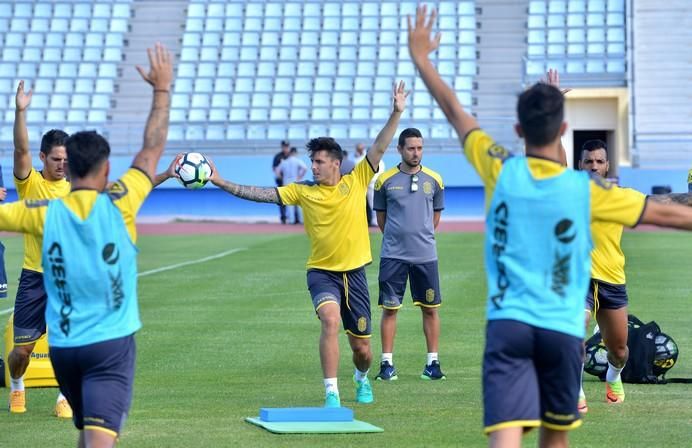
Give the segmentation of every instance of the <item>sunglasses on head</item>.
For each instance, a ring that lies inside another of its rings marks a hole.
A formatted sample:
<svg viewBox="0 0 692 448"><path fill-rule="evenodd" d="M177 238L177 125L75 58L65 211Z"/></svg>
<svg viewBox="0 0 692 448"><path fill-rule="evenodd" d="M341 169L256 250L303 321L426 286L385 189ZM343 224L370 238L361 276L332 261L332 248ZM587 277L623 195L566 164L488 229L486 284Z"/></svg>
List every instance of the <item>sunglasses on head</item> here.
<svg viewBox="0 0 692 448"><path fill-rule="evenodd" d="M417 175L412 175L411 178L410 192L417 192L418 190L418 181L419 179Z"/></svg>

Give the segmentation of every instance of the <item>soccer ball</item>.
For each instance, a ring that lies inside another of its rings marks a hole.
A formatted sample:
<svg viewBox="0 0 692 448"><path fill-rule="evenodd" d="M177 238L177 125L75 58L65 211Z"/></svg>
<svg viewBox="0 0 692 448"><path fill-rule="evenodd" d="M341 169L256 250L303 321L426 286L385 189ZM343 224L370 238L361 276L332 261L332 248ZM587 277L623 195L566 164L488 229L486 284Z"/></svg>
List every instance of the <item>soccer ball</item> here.
<svg viewBox="0 0 692 448"><path fill-rule="evenodd" d="M209 178L212 174L212 169L205 156L200 153L195 152L191 152L183 155L177 162L175 168L175 173L179 176L178 179L183 186L189 189L197 189L201 188L207 183Z"/></svg>
<svg viewBox="0 0 692 448"><path fill-rule="evenodd" d="M653 366L653 373L658 376L665 374L668 370L674 366L678 357L678 347L674 340L668 335L664 333L659 333L655 338L654 342L655 346L655 352Z"/></svg>
<svg viewBox="0 0 692 448"><path fill-rule="evenodd" d="M602 342L592 345L587 345L584 367L584 371L592 375L600 377L605 375L608 367L607 350L604 344Z"/></svg>

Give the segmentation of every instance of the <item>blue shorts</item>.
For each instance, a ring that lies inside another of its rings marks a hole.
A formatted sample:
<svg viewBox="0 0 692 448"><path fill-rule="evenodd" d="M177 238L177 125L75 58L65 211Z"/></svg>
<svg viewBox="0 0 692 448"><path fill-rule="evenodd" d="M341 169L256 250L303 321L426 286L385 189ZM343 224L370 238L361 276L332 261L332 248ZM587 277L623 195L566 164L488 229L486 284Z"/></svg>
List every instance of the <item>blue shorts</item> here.
<svg viewBox="0 0 692 448"><path fill-rule="evenodd" d="M131 404L135 367L135 359L136 351L134 335L78 347L64 348L50 347L50 356L60 390L67 399L72 408L74 425L80 430L87 429L94 429L107 432L117 437L126 419Z"/></svg>
<svg viewBox="0 0 692 448"><path fill-rule="evenodd" d="M46 325L45 316L47 300L47 295L44 286L42 273L26 269L22 269L19 281L17 293L14 307L13 328L15 345L24 345L35 343L46 331Z"/></svg>
<svg viewBox="0 0 692 448"><path fill-rule="evenodd" d="M425 307L439 307L441 303L441 298L439 282L438 264L437 260L428 263L414 264L400 260L381 257L379 273L379 306L386 309L397 309L401 307L403 298L406 288L406 280L409 280L414 305Z"/></svg>
<svg viewBox="0 0 692 448"><path fill-rule="evenodd" d="M339 304L342 322L346 333L359 338L369 338L371 334L371 315L369 291L364 268L360 268L355 270L346 272L337 272L318 269L310 269L307 273L307 281L313 304L316 311L327 302L334 302Z"/></svg>
<svg viewBox="0 0 692 448"><path fill-rule="evenodd" d="M580 338L554 331L538 328L515 320L492 320L487 323L486 344L483 361L484 426L486 434L506 427L518 427L529 428L541 426L555 430L570 430L582 425L577 407L582 363L583 342Z"/></svg>
<svg viewBox="0 0 692 448"><path fill-rule="evenodd" d="M622 308L628 306L628 298L625 284L613 284L592 278L589 284L589 288L586 299L586 310L595 313L600 309L609 309L613 310Z"/></svg>

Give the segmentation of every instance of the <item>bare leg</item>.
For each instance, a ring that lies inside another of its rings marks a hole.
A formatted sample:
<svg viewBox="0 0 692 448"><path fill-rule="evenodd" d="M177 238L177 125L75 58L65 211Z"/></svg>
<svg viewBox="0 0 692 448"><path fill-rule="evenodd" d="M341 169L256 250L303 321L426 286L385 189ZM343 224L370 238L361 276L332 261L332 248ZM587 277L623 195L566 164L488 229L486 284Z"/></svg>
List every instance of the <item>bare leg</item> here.
<svg viewBox="0 0 692 448"><path fill-rule="evenodd" d="M8 356L8 364L11 378L17 379L23 376L27 369L30 361L30 357L35 347L35 342L30 344L15 346Z"/></svg>
<svg viewBox="0 0 692 448"><path fill-rule="evenodd" d="M350 345L353 352L353 363L358 370L362 372L369 370L372 360L372 355L370 343L370 338L359 338L349 334L348 336Z"/></svg>
<svg viewBox="0 0 692 448"><path fill-rule="evenodd" d="M437 307L421 307L423 320L423 328L426 339L426 342L428 353L438 353L438 347L440 331L440 321Z"/></svg>
<svg viewBox="0 0 692 448"><path fill-rule="evenodd" d="M628 334L627 315L627 306L616 310L608 309L599 309L596 317L598 322L601 333L608 352L608 361L614 366L618 368L624 367L629 355L629 351L627 345Z"/></svg>
<svg viewBox="0 0 692 448"><path fill-rule="evenodd" d="M339 353L338 336L341 320L339 305L335 302L329 302L319 308L318 313L321 323L321 332L319 346L321 364L324 378L337 378L339 359Z"/></svg>
<svg viewBox="0 0 692 448"><path fill-rule="evenodd" d="M393 353L394 341L396 333L397 314L398 310L396 309L383 309L381 323L381 333L382 353Z"/></svg>
<svg viewBox="0 0 692 448"><path fill-rule="evenodd" d="M539 440L539 444L540 448L567 448L569 445L567 431L560 431L548 429L542 426L540 430Z"/></svg>
<svg viewBox="0 0 692 448"><path fill-rule="evenodd" d="M523 427L510 427L491 432L488 439L488 446L491 448L521 448L521 441L523 433Z"/></svg>
<svg viewBox="0 0 692 448"><path fill-rule="evenodd" d="M82 431L80 435L80 440L82 435L85 443L83 448L110 448L114 447L116 443L117 437L116 435L109 432L99 430L87 429Z"/></svg>

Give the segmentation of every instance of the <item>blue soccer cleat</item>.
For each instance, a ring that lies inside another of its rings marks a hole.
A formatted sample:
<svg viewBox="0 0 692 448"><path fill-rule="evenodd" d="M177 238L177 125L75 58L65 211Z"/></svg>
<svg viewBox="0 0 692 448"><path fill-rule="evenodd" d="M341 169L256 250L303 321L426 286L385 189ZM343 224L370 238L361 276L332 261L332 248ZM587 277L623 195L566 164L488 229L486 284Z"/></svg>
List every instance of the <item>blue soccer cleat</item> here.
<svg viewBox="0 0 692 448"><path fill-rule="evenodd" d="M354 375L354 381L356 385L356 402L365 404L372 403L374 399L371 385L367 377L360 381L356 381Z"/></svg>
<svg viewBox="0 0 692 448"><path fill-rule="evenodd" d="M381 381L393 381L398 379L398 376L395 367L387 361L382 361L380 366L380 370L378 374L374 379Z"/></svg>
<svg viewBox="0 0 692 448"><path fill-rule="evenodd" d="M340 400L340 398L338 394L334 392L328 392L326 395L324 408L325 407L330 408L336 408L341 407Z"/></svg>
<svg viewBox="0 0 692 448"><path fill-rule="evenodd" d="M442 380L446 379L446 377L441 370L439 362L435 360L430 365L426 365L420 379L427 380Z"/></svg>

